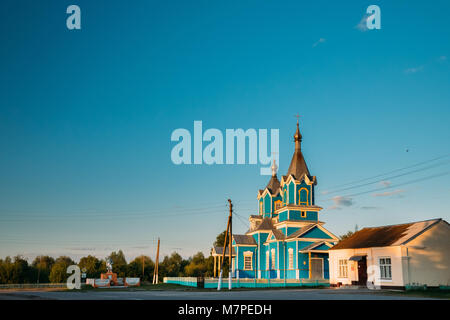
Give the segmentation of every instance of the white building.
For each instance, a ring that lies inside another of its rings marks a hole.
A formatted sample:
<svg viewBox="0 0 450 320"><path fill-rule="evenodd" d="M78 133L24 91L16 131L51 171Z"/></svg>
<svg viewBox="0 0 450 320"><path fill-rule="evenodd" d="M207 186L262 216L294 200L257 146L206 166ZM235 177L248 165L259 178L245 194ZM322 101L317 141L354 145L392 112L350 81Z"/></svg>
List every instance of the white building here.
<svg viewBox="0 0 450 320"><path fill-rule="evenodd" d="M367 228L362 229L346 239L341 241L329 250L330 276L330 284L334 286L345 285L361 285L372 284L379 285L383 288L404 288L408 285L425 285L429 287L450 286L450 226L443 218L423 221L396 225Z"/></svg>

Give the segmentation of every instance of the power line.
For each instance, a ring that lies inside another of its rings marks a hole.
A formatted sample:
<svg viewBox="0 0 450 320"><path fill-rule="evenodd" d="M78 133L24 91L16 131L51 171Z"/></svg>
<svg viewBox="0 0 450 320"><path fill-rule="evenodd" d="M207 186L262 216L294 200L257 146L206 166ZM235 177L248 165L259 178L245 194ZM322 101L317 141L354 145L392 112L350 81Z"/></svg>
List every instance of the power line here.
<svg viewBox="0 0 450 320"><path fill-rule="evenodd" d="M446 162L439 163L434 165L407 172L393 176L385 177L384 179L378 180L371 182L366 183L339 189L336 189L332 191L326 193L326 194L330 194L339 192L352 189L358 188L377 183L384 181L386 179L393 179L415 173L434 168L444 165L449 164L450 162L450 161L446 161Z"/></svg>
<svg viewBox="0 0 450 320"><path fill-rule="evenodd" d="M367 191L357 193L343 196L341 197L354 197L365 194L378 191L382 191L388 189L396 188L397 187L414 183L432 179L434 178L441 177L450 174L450 170L446 172L442 172L438 174L413 180L412 180L402 183L390 186L374 189ZM329 201L335 199L333 198L329 198L321 201Z"/></svg>
<svg viewBox="0 0 450 320"><path fill-rule="evenodd" d="M366 178L361 179L346 183L334 186L330 188L332 192L335 188L338 188L349 185L362 182L380 177L393 173L404 170L419 166L427 163L431 162L448 157L450 156L450 153L434 158L408 166L396 169L380 174Z"/></svg>

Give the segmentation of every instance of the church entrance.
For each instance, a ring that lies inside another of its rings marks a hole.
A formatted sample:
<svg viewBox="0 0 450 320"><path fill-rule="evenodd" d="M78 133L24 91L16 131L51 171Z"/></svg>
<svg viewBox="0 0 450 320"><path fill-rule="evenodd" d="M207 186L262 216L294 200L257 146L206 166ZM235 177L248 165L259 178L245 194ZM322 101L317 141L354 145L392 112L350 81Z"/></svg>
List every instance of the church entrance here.
<svg viewBox="0 0 450 320"><path fill-rule="evenodd" d="M323 259L321 258L311 258L311 279L316 280L323 279Z"/></svg>

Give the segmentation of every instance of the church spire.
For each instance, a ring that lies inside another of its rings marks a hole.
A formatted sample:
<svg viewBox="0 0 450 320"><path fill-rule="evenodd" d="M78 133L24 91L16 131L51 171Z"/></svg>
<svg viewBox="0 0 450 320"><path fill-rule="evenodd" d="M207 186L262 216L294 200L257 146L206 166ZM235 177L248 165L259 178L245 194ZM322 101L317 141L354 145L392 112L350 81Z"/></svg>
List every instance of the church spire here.
<svg viewBox="0 0 450 320"><path fill-rule="evenodd" d="M277 175L277 171L278 167L277 167L275 159L273 160L273 164L271 168L272 170L272 176L276 176Z"/></svg>
<svg viewBox="0 0 450 320"><path fill-rule="evenodd" d="M305 161L301 151L301 146L302 136L299 129L299 122L297 118L297 128L295 134L294 133L295 149L294 154L291 161L288 171L287 175L288 175L292 174L296 179L300 179L305 173L309 178L310 174Z"/></svg>
<svg viewBox="0 0 450 320"><path fill-rule="evenodd" d="M301 150L301 146L302 136L299 129L299 121L297 118L297 128L296 132L294 136L295 146L295 150Z"/></svg>

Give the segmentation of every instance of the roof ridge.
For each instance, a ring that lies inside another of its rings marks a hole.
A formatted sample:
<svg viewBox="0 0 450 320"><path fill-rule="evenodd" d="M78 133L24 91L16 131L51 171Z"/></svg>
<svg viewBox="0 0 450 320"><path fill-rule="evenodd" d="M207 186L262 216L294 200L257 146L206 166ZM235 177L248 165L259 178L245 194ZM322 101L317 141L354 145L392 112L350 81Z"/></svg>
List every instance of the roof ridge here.
<svg viewBox="0 0 450 320"><path fill-rule="evenodd" d="M440 218L432 218L434 219L430 219L418 221L406 223L402 223L396 224L387 225L371 227L365 227L359 231L366 229L372 229L383 228L387 227L400 226L404 225L420 223L425 222L436 220L436 222L444 219Z"/></svg>

